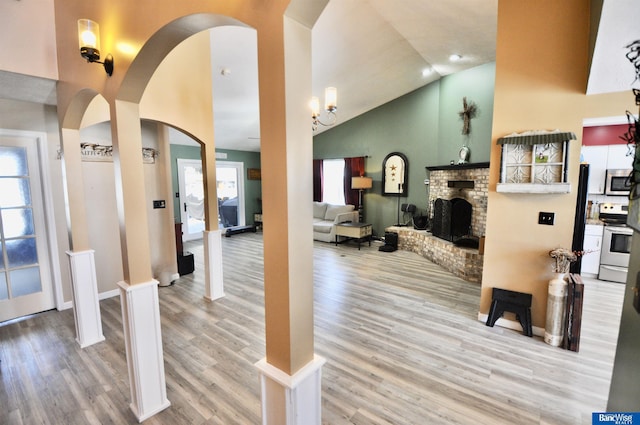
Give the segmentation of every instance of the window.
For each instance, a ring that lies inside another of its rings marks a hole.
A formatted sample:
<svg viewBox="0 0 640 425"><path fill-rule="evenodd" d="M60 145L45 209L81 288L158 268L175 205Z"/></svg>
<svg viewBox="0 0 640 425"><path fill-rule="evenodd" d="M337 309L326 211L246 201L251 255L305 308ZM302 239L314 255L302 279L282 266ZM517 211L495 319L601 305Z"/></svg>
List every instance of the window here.
<svg viewBox="0 0 640 425"><path fill-rule="evenodd" d="M340 159L334 160L323 160L323 189L322 200L324 202L336 205L345 205L344 186L344 173L345 165L344 160Z"/></svg>
<svg viewBox="0 0 640 425"><path fill-rule="evenodd" d="M501 179L496 188L497 192L526 193L570 193L570 185L567 181L568 161L568 140L575 140L575 135L569 132L551 131L533 131L524 133L508 135L497 140L502 147Z"/></svg>
<svg viewBox="0 0 640 425"><path fill-rule="evenodd" d="M503 162L505 167L503 177L504 183L538 183L542 184L561 183L565 182L565 168L564 143L549 143L547 144L530 145L514 144L505 144L503 150Z"/></svg>

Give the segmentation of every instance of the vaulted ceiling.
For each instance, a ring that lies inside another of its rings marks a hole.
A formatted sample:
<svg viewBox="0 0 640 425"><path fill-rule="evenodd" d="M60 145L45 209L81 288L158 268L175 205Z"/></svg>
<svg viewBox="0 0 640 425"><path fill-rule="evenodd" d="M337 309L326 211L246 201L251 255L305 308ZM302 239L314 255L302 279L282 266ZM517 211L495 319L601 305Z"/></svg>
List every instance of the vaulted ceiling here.
<svg viewBox="0 0 640 425"><path fill-rule="evenodd" d="M495 48L498 0L330 0L312 29L312 93L322 99L325 86L333 86L338 88L338 124L346 121L447 75L495 60ZM259 150L259 120L257 96L257 52L255 30L229 27L212 29L212 51L216 147L254 151ZM634 70L625 56L625 46L635 40L640 40L640 8L635 0L593 0L592 4L603 7L600 19L594 21L593 56L587 94L628 91L635 79ZM55 104L55 82L0 71L0 97ZM183 143L189 138L172 131L172 142ZM448 58L453 54L462 55L459 61L453 62ZM310 5L323 4L317 0L301 0Z"/></svg>

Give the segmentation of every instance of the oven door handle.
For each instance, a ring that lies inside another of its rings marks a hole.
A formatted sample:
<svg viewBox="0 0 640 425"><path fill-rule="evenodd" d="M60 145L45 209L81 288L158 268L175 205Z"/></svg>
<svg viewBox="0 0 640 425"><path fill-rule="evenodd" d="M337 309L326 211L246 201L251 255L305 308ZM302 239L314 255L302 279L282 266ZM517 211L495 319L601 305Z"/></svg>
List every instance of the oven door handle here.
<svg viewBox="0 0 640 425"><path fill-rule="evenodd" d="M628 270L628 268L619 266L607 265L601 264L601 268L609 269L609 270L621 272L627 272Z"/></svg>

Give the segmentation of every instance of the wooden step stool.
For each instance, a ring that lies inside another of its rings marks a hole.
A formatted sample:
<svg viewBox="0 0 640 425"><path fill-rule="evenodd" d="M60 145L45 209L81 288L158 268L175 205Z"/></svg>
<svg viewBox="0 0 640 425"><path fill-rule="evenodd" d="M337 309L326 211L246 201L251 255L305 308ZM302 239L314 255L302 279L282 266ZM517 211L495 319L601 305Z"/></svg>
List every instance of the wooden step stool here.
<svg viewBox="0 0 640 425"><path fill-rule="evenodd" d="M502 317L505 311L515 313L517 319L520 323L523 329L523 334L530 337L533 336L531 320L531 311L532 295L498 288L493 288L491 305L485 326L493 327L498 318Z"/></svg>

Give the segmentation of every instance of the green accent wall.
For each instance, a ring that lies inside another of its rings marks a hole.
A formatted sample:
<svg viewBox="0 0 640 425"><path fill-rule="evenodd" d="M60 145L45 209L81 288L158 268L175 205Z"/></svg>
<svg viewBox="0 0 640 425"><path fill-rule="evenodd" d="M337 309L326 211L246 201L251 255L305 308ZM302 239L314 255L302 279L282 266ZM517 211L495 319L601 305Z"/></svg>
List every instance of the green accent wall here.
<svg viewBox="0 0 640 425"><path fill-rule="evenodd" d="M217 162L230 161L243 163L245 172L245 222L249 225L254 223L253 213L261 212L261 180L249 180L246 173L248 168L260 169L260 154L256 152L240 151L234 150L216 149L216 153L225 153L228 157L224 159L218 159ZM199 147L180 145L171 145L171 172L172 178L174 214L177 220L180 216L180 209L179 200L174 195L179 192L179 188L177 166L177 159L201 159L201 151Z"/></svg>
<svg viewBox="0 0 640 425"><path fill-rule="evenodd" d="M365 174L373 178L373 188L364 192L364 221L373 224L374 235L383 236L385 228L398 222L398 204L411 203L416 205L420 213L426 214L428 207L428 187L423 183L428 177L425 166L449 165L451 161L457 162L459 149L466 144L471 150L469 162L488 162L490 157L491 134L493 114L493 96L495 77L495 63L488 63L441 79L315 136L313 140L314 159L331 159L366 155ZM408 197L381 196L382 164L384 157L392 152L401 152L408 157ZM478 110L476 117L471 120L471 133L467 136L461 135L462 123L459 113L463 108L462 98L466 96L468 102L475 102ZM411 219L400 213L400 222Z"/></svg>

